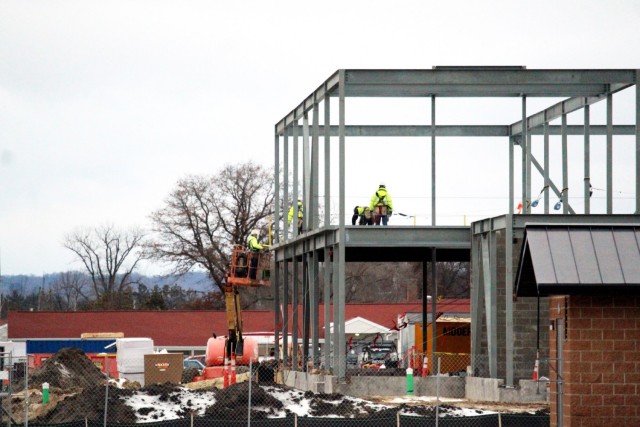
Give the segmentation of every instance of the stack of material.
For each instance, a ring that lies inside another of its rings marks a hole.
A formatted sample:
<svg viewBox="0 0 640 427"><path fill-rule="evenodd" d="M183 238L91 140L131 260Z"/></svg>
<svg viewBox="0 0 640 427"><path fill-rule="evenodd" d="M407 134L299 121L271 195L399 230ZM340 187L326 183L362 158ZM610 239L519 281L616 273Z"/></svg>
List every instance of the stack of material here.
<svg viewBox="0 0 640 427"><path fill-rule="evenodd" d="M152 339L148 338L116 338L117 356L117 366L121 378L125 378L131 381L137 381L144 387L144 380L145 354L154 354L154 344Z"/></svg>

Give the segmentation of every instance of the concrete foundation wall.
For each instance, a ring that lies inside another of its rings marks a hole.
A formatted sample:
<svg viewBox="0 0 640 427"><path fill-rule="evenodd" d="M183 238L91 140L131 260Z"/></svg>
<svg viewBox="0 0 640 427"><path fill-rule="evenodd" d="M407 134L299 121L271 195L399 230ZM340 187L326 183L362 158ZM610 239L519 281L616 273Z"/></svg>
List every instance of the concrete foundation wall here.
<svg viewBox="0 0 640 427"><path fill-rule="evenodd" d="M419 377L414 378L414 396L437 396L449 398L457 398L478 401L522 403L529 402L547 402L547 382L537 382L530 380L521 380L516 388L504 388L504 380L500 379L469 377L432 377L423 378ZM311 374L294 371L284 371L282 378L286 385L297 389L319 393L337 393L349 396L364 398L372 396L407 396L407 382L406 377L379 377L371 376L351 377L347 383L338 383L335 376L319 374Z"/></svg>
<svg viewBox="0 0 640 427"><path fill-rule="evenodd" d="M466 377L465 390L466 388L465 396L468 400L475 401L518 403L543 402L547 402L549 394L548 389L548 384L545 382L538 382L531 380L520 380L517 387L509 388L504 387L504 380L500 379L471 377Z"/></svg>
<svg viewBox="0 0 640 427"><path fill-rule="evenodd" d="M337 383L337 377L328 375L307 373L294 371L285 371L283 377L284 383L288 386L307 391L311 391L315 393L336 393L356 397L381 396L407 396L407 377L362 376L358 377L351 377L347 383ZM457 398L465 398L465 384L464 377L443 377L414 377L414 396L436 396L438 388L440 397Z"/></svg>

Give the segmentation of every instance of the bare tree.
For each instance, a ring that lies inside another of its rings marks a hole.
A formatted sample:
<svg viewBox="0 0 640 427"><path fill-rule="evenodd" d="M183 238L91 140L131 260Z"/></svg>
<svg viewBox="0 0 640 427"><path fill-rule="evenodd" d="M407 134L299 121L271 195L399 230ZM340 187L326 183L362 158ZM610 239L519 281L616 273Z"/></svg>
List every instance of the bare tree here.
<svg viewBox="0 0 640 427"><path fill-rule="evenodd" d="M76 311L78 310L79 303L90 300L87 291L89 284L88 277L80 271L68 271L59 274L58 278L52 283L51 288L60 298L62 305L61 310Z"/></svg>
<svg viewBox="0 0 640 427"><path fill-rule="evenodd" d="M219 287L228 268L232 246L237 244L244 245L251 230L257 228L262 230L262 234L266 236L266 221L273 213L273 174L263 167L250 162L237 165L227 165L215 176L189 176L178 181L177 186L171 192L165 202L165 206L151 214L152 230L156 233L155 240L146 246L150 258L169 263L172 267L171 273L182 274L197 266L207 271L214 284Z"/></svg>
<svg viewBox="0 0 640 427"><path fill-rule="evenodd" d="M73 252L83 264L90 277L96 299L96 306L103 309L124 308L120 297L131 292L132 281L131 276L142 256L140 250L145 235L140 229L120 230L111 225L105 225L90 229L79 229L68 235L65 240L64 246Z"/></svg>

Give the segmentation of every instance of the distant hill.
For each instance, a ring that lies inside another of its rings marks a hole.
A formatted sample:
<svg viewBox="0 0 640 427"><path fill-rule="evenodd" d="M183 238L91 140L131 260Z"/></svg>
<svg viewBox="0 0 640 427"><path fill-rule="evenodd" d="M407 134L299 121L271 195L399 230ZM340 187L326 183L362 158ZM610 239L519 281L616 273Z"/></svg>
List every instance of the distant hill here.
<svg viewBox="0 0 640 427"><path fill-rule="evenodd" d="M177 285L185 289L207 292L215 289L206 272L190 272L180 276L152 276L134 275L134 281L138 281L150 288L156 286L173 285ZM59 279L61 273L50 273L42 276L28 275L3 275L0 279L0 292L6 295L16 291L24 295L27 295L38 292L41 287L46 289Z"/></svg>

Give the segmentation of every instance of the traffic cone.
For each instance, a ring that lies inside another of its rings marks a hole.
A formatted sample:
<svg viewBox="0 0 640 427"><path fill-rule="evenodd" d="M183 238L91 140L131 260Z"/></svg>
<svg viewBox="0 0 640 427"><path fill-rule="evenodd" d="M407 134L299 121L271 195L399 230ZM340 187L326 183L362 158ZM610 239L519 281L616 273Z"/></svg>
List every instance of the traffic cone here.
<svg viewBox="0 0 640 427"><path fill-rule="evenodd" d="M428 357L426 356L424 356L423 360L422 373L422 377L426 377L427 376L428 364Z"/></svg>
<svg viewBox="0 0 640 427"><path fill-rule="evenodd" d="M539 361L538 356L536 356L533 373L533 379L534 381L538 381L539 365Z"/></svg>

